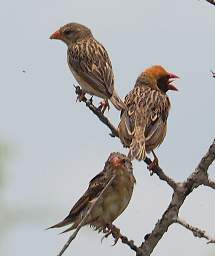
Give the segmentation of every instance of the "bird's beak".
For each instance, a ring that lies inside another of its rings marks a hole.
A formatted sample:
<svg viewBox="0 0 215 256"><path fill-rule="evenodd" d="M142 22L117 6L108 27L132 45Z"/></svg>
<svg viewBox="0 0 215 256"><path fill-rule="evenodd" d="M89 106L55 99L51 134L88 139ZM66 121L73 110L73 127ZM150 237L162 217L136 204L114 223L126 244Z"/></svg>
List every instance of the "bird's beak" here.
<svg viewBox="0 0 215 256"><path fill-rule="evenodd" d="M178 91L178 90L174 84L171 83L175 80L173 79L179 79L179 77L177 75L170 73L168 75L169 78L168 83L168 90Z"/></svg>
<svg viewBox="0 0 215 256"><path fill-rule="evenodd" d="M61 40L62 38L61 34L59 30L57 30L57 31L53 33L50 37L50 39L54 39Z"/></svg>
<svg viewBox="0 0 215 256"><path fill-rule="evenodd" d="M112 165L116 168L119 167L121 167L123 163L122 159L118 158L120 157L114 156L111 160Z"/></svg>

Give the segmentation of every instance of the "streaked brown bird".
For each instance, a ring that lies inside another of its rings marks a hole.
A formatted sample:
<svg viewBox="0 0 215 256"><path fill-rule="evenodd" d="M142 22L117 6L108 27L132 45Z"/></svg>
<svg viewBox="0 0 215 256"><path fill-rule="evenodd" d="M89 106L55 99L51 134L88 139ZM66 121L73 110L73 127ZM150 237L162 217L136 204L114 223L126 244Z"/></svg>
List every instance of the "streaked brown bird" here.
<svg viewBox="0 0 215 256"><path fill-rule="evenodd" d="M128 108L121 112L121 119L118 127L119 135L122 143L125 147L129 147L129 156L131 159L144 160L146 156L146 153L152 152L156 161L157 159L153 150L161 144L166 136L167 126L167 122L170 106L170 101L166 93L169 90L177 91L177 88L172 83L177 76L168 72L160 65L155 65L142 72L137 79L133 90L126 96L124 102Z"/></svg>
<svg viewBox="0 0 215 256"><path fill-rule="evenodd" d="M94 177L90 182L88 188L81 198L77 202L73 207L70 212L68 216L62 221L55 225L49 228L59 228L64 226L71 225L68 229L66 229L63 233L71 230L76 229L88 212L88 211L94 202L95 205L82 225L90 225L97 230L105 232L109 229L113 221L125 210L128 205L132 195L135 182L135 179L133 175L133 170L131 161L124 155L119 153L115 153L111 153L108 159L105 164L103 171ZM107 185L112 178L113 176L114 178L112 182L103 193L99 199L101 193ZM99 201L95 203L96 199Z"/></svg>
<svg viewBox="0 0 215 256"><path fill-rule="evenodd" d="M105 100L103 105L103 112L108 106L109 108L108 98L116 108L116 109L120 110L124 108L124 104L120 98L117 94L114 85L114 77L111 62L108 55L107 51L105 49L93 36L90 29L83 25L76 23L70 23L65 25L51 35L49 39L57 39L63 41L68 46L67 57L69 67L75 78L79 84L82 89L82 94L78 98L80 102L86 93L97 96Z"/></svg>

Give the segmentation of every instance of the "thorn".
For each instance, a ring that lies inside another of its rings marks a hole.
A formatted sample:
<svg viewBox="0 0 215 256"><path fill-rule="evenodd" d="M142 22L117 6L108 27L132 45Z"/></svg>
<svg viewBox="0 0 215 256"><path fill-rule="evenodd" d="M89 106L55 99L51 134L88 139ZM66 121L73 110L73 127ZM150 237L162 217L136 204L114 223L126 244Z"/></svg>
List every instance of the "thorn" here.
<svg viewBox="0 0 215 256"><path fill-rule="evenodd" d="M91 96L91 98L86 101L86 103L92 105L93 103L93 96Z"/></svg>
<svg viewBox="0 0 215 256"><path fill-rule="evenodd" d="M149 233L145 235L144 238L145 241L149 238L151 234Z"/></svg>

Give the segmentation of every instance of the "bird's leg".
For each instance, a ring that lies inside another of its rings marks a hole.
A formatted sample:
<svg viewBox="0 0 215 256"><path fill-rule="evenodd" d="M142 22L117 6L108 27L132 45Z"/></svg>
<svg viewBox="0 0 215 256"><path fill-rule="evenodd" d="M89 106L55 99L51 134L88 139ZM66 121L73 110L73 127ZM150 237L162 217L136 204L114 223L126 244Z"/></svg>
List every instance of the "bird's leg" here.
<svg viewBox="0 0 215 256"><path fill-rule="evenodd" d="M110 109L110 106L108 101L109 100L105 99L104 100L100 102L98 109L102 112L103 115L105 111L107 108L109 112Z"/></svg>
<svg viewBox="0 0 215 256"><path fill-rule="evenodd" d="M114 243L113 246L116 245L116 244L121 236L120 229L119 229L115 226L112 224L107 224L103 231L105 233L107 233L102 237L101 241L103 241L103 239L109 237L107 236L112 235L114 239Z"/></svg>
<svg viewBox="0 0 215 256"><path fill-rule="evenodd" d="M81 86L75 86L74 84L75 90L76 95L77 93L76 103L77 101L81 102L82 101L86 102L87 98L86 100L85 94L87 94L79 87Z"/></svg>
<svg viewBox="0 0 215 256"><path fill-rule="evenodd" d="M150 175L154 175L152 174L157 170L155 169L159 168L158 158L157 157L153 150L152 149L152 153L154 157L153 161L147 166L149 167L147 167L150 172Z"/></svg>

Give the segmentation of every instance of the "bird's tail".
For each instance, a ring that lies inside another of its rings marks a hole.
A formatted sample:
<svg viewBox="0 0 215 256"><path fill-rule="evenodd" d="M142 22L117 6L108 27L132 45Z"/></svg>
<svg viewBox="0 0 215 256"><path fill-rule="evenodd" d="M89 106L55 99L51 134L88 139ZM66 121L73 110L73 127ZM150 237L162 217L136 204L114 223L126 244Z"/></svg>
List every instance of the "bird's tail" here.
<svg viewBox="0 0 215 256"><path fill-rule="evenodd" d="M110 100L117 110L121 110L126 108L126 106L123 102L118 95L115 90L114 90L112 95L110 99Z"/></svg>
<svg viewBox="0 0 215 256"><path fill-rule="evenodd" d="M140 161L145 159L146 155L145 144L145 140L144 131L142 127L137 127L135 130L134 136L130 145L129 155L130 159L134 159L134 158Z"/></svg>
<svg viewBox="0 0 215 256"><path fill-rule="evenodd" d="M73 223L73 221L71 219L67 218L64 219L64 220L52 226L47 228L47 230L50 229L55 228L59 228L65 226L66 226Z"/></svg>
<svg viewBox="0 0 215 256"><path fill-rule="evenodd" d="M129 156L131 159L135 159L134 158L140 161L145 159L146 155L145 142L146 141L145 134L145 125L146 121L142 113L137 110L136 109L135 121L132 141L130 145Z"/></svg>

